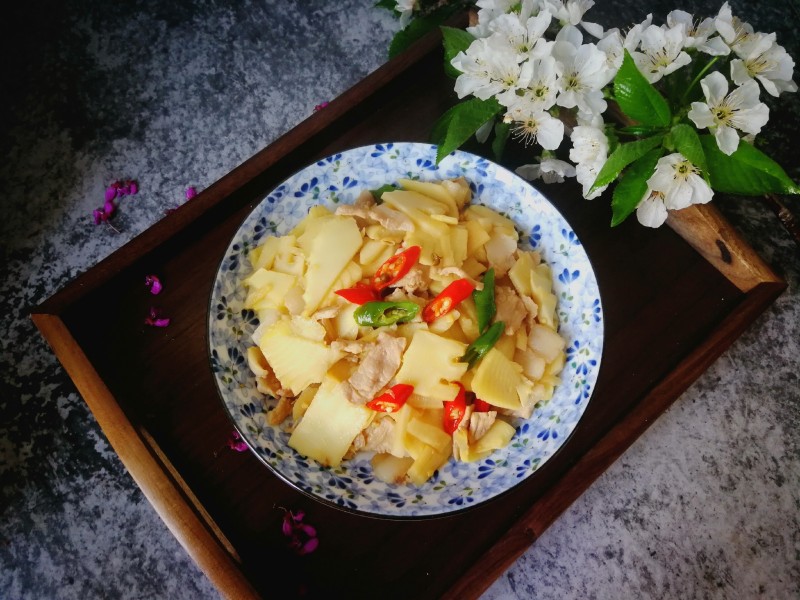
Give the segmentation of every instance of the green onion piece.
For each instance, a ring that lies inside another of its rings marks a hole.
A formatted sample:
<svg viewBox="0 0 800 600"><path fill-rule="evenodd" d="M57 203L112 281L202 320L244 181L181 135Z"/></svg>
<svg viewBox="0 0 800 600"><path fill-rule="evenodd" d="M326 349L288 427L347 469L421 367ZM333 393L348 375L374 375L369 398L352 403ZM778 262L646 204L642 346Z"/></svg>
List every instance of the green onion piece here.
<svg viewBox="0 0 800 600"><path fill-rule="evenodd" d="M505 330L505 325L501 320L493 324L468 347L465 353L459 360L459 362L467 362L470 368L484 356L497 342Z"/></svg>
<svg viewBox="0 0 800 600"><path fill-rule="evenodd" d="M396 302L375 301L362 304L354 313L354 318L357 324L365 326L379 327L391 325L397 323L404 323L412 320L419 313L419 305L412 302Z"/></svg>
<svg viewBox="0 0 800 600"><path fill-rule="evenodd" d="M495 273L492 267L485 272L483 279L483 290L475 290L472 294L476 307L479 332L484 333L494 317L496 313L495 292Z"/></svg>
<svg viewBox="0 0 800 600"><path fill-rule="evenodd" d="M380 203L382 201L382 197L383 193L393 191L400 189L396 185L386 184L378 188L370 191L376 202Z"/></svg>

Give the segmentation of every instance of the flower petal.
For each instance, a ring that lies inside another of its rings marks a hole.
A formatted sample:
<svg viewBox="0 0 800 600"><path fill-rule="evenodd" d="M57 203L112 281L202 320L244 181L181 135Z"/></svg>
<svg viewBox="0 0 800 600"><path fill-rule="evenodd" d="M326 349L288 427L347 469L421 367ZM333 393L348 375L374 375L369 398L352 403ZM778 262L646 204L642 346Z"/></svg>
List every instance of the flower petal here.
<svg viewBox="0 0 800 600"><path fill-rule="evenodd" d="M145 275L145 284L150 290L151 294L156 295L161 292L163 287L161 283L159 278L155 275Z"/></svg>
<svg viewBox="0 0 800 600"><path fill-rule="evenodd" d="M695 124L698 129L710 128L714 123L712 112L707 104L699 102L692 102L691 107L687 115L690 120Z"/></svg>
<svg viewBox="0 0 800 600"><path fill-rule="evenodd" d="M720 151L729 156L733 154L738 147L739 141L739 137L734 128L726 126L719 126L715 132L715 138Z"/></svg>
<svg viewBox="0 0 800 600"><path fill-rule="evenodd" d="M701 86L708 104L711 106L716 106L727 96L728 90L728 81L722 73L715 71L701 80Z"/></svg>
<svg viewBox="0 0 800 600"><path fill-rule="evenodd" d="M660 197L653 195L649 192L637 207L636 212L638 221L643 225L652 228L656 228L662 225L666 220L668 213L666 208Z"/></svg>
<svg viewBox="0 0 800 600"><path fill-rule="evenodd" d="M313 552L318 548L319 542L318 538L314 537L303 544L301 548L296 552L300 555L305 555L309 554Z"/></svg>

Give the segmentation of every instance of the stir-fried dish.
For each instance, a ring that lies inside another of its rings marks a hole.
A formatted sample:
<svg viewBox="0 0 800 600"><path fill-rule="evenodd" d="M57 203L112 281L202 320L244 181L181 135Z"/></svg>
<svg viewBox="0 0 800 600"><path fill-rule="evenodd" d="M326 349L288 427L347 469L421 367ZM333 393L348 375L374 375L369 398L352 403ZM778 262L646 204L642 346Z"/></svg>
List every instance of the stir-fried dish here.
<svg viewBox="0 0 800 600"><path fill-rule="evenodd" d="M550 400L565 362L565 342L558 331L551 270L536 251L521 251L513 221L485 206L471 203L471 190L464 179L432 181L400 180L400 186L362 192L354 204L337 206L335 213L322 206L314 206L303 221L288 235L270 238L249 253L254 272L244 281L247 291L245 307L256 312L260 321L247 355L259 391L270 397L269 424L290 430L289 445L301 454L327 466L336 466L360 452L371 452L374 475L387 482L424 484L447 460L476 461L509 444L515 433L514 420L529 418L537 405Z"/></svg>

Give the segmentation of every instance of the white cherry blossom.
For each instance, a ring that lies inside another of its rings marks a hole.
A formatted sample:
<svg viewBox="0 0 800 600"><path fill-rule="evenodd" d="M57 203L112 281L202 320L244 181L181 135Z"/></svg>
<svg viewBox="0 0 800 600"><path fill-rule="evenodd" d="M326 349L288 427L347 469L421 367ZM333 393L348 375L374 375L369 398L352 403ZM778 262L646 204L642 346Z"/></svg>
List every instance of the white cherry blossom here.
<svg viewBox="0 0 800 600"><path fill-rule="evenodd" d="M556 41L553 47L553 56L561 66L560 79L561 91L557 100L557 104L566 108L578 107L581 111L601 114L606 110L607 104L603 97L602 88L613 78L614 72L607 67L606 60L606 54L593 44L584 44L577 47L568 41Z"/></svg>
<svg viewBox="0 0 800 600"><path fill-rule="evenodd" d="M710 17L697 22L690 13L680 10L673 10L667 16L667 23L668 27L683 26L685 35L685 47L691 47L710 55L718 56L729 55L730 48L721 37L716 35L715 19Z"/></svg>
<svg viewBox="0 0 800 600"><path fill-rule="evenodd" d="M739 58L731 60L731 77L738 86L753 78L757 79L769 94L776 97L783 92L797 92L797 85L792 79L794 68L794 61L784 48L775 42L775 34L754 33L733 48Z"/></svg>
<svg viewBox="0 0 800 600"><path fill-rule="evenodd" d="M603 28L599 24L584 21L583 18L586 12L595 4L594 0L551 0L544 0L544 5L562 25L582 26L588 32L592 35L598 38L603 37Z"/></svg>
<svg viewBox="0 0 800 600"><path fill-rule="evenodd" d="M690 63L691 59L687 53L683 51L685 36L683 26L664 28L653 25L649 25L642 33L640 44L640 51L635 51L631 53L633 59L640 71L650 83L655 83L665 76Z"/></svg>
<svg viewBox="0 0 800 600"><path fill-rule="evenodd" d="M645 19L645 20L640 23L634 25L627 31L623 37L623 48L632 53L639 46L644 30L648 28L652 23L652 13L649 13Z"/></svg>
<svg viewBox="0 0 800 600"><path fill-rule="evenodd" d="M524 87L528 84L525 79L526 73L518 62L515 52L508 47L492 44L489 38L482 38L474 41L465 52L460 52L451 60L451 64L461 72L455 83L455 90L459 98L463 98L471 94L481 99L486 100L497 94L520 87Z"/></svg>
<svg viewBox="0 0 800 600"><path fill-rule="evenodd" d="M526 113L534 113L548 110L554 106L560 88L557 78L557 68L555 59L551 56L529 61L524 65L528 82L526 87L521 87L501 93L497 97L498 101L512 111L516 110Z"/></svg>
<svg viewBox="0 0 800 600"><path fill-rule="evenodd" d="M613 29L606 32L605 36L597 42L597 48L606 54L606 68L616 73L622 64L624 55L624 48L623 44L624 40L618 29Z"/></svg>
<svg viewBox="0 0 800 600"><path fill-rule="evenodd" d="M724 2L717 16L714 20L715 27L723 39L731 48L735 49L737 45L747 40L754 32L753 26L733 16L728 2Z"/></svg>
<svg viewBox="0 0 800 600"><path fill-rule="evenodd" d="M569 163L552 157L543 156L538 163L533 163L520 166L514 171L519 175L527 180L532 181L541 178L544 183L562 183L566 177L574 177L576 173L575 167Z"/></svg>
<svg viewBox="0 0 800 600"><path fill-rule="evenodd" d="M665 204L665 197L663 193L648 188L643 198L637 206L636 211L637 218L641 225L653 228L660 227L666 220L668 215L668 211Z"/></svg>
<svg viewBox="0 0 800 600"><path fill-rule="evenodd" d="M564 130L564 123L545 111L529 113L519 109L515 109L505 114L504 121L513 124L513 135L521 140L526 145L536 142L543 148L549 150L556 150L563 140Z"/></svg>
<svg viewBox="0 0 800 600"><path fill-rule="evenodd" d="M491 34L490 27L493 21L502 15L510 13L519 4L519 14L527 16L537 14L542 7L539 0L524 0L521 3L516 0L479 0L475 3L478 9L478 24L465 29L477 38L486 37Z"/></svg>
<svg viewBox="0 0 800 600"><path fill-rule="evenodd" d="M518 55L518 60L521 62L527 59L548 55L548 49L551 43L542 38L553 18L548 11L543 11L536 15L523 20L517 14L505 14L498 17L489 25L491 37L499 43L505 44L514 50Z"/></svg>
<svg viewBox="0 0 800 600"><path fill-rule="evenodd" d="M693 204L706 203L711 200L713 193L709 186L700 174L700 170L679 153L675 153L659 158L654 173L646 182L651 191L663 193L663 202L666 209L677 210L685 208Z"/></svg>
<svg viewBox="0 0 800 600"><path fill-rule="evenodd" d="M693 102L688 116L699 129L707 128L713 132L718 146L723 153L730 156L738 148L739 140L737 130L754 135L758 134L769 118L769 108L759 101L759 88L754 80L748 79L745 83L728 94L728 80L719 72L713 72L702 80L701 84L706 102Z"/></svg>
<svg viewBox="0 0 800 600"><path fill-rule="evenodd" d="M576 163L576 178L583 187L583 196L587 199L592 199L598 196L608 187L606 185L590 193L589 191L606 161L608 156L608 141L603 129L587 125L579 125L573 129L571 136L572 146L569 153L569 159Z"/></svg>
<svg viewBox="0 0 800 600"><path fill-rule="evenodd" d="M418 0L397 0L396 5L396 9L399 13L399 19L400 27L403 28L411 21L413 11L416 5Z"/></svg>

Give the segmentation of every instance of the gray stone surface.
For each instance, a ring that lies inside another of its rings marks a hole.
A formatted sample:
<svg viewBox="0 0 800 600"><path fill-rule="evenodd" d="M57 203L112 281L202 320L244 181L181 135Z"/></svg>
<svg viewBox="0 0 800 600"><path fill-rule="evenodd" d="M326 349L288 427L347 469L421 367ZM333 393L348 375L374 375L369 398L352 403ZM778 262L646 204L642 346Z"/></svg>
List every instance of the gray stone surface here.
<svg viewBox="0 0 800 600"><path fill-rule="evenodd" d="M31 1L10 8L2 41L3 81L0 90L0 268L3 274L0 361L0 598L214 598L218 595L156 515L117 458L70 381L27 317L30 308L161 218L164 211L179 204L188 185L204 188L310 114L317 103L335 97L381 64L397 23L369 0L330 2L102 2L95 0ZM800 386L798 375L800 349L800 251L760 202L741 198L722 207L760 253L789 280L789 290L485 594L486 600L524 598L791 598L800 596L800 454ZM797 57L796 5L779 2L733 7L764 31L778 31L779 40ZM101 205L105 186L112 178L137 178L142 192L121 204L116 231L91 224L91 211ZM798 134L798 99L791 98L765 134L798 181L798 159L787 151ZM597 20L611 26L643 19L645 9L631 0L596 7ZM692 11L716 12L717 4L685 2L679 7ZM646 5L658 15L680 5L658 1Z"/></svg>

